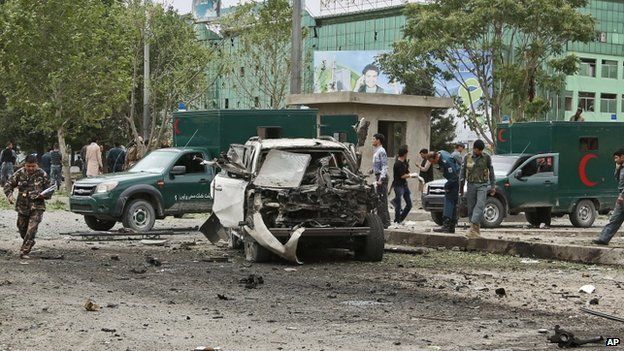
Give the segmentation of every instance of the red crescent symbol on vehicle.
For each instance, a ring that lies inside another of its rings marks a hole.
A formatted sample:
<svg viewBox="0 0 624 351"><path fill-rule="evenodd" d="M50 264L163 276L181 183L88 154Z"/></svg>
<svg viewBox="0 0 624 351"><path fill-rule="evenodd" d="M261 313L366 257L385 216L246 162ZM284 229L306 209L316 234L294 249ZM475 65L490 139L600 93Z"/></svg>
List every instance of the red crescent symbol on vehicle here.
<svg viewBox="0 0 624 351"><path fill-rule="evenodd" d="M508 140L504 138L504 134L506 131L506 129L500 129L498 133L498 141L501 142L505 142Z"/></svg>
<svg viewBox="0 0 624 351"><path fill-rule="evenodd" d="M179 125L180 119L178 118L177 117L174 121L174 126L173 124L175 136L176 135L182 134L181 133L179 129Z"/></svg>
<svg viewBox="0 0 624 351"><path fill-rule="evenodd" d="M596 186L599 182L593 182L589 180L586 173L586 169L588 161L595 158L599 157L595 154L586 154L581 160L578 167L579 176L582 183L588 187L592 187Z"/></svg>

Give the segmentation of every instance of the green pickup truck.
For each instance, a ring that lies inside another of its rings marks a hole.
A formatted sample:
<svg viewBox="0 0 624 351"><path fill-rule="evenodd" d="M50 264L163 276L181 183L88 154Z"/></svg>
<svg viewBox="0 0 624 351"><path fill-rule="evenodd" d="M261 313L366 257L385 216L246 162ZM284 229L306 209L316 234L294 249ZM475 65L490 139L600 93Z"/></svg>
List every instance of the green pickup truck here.
<svg viewBox="0 0 624 351"><path fill-rule="evenodd" d="M156 220L169 216L181 216L187 213L207 212L211 209L210 183L214 177L214 168L203 165L201 161L210 157L205 150L198 148L167 148L151 152L127 172L110 174L81 180L74 184L70 198L70 211L84 215L85 222L92 230L105 231L110 229L118 222L122 222L124 227L141 232L151 230Z"/></svg>
<svg viewBox="0 0 624 351"><path fill-rule="evenodd" d="M211 211L212 205L209 188L215 174L213 166L204 166L200 161L214 159L223 151L227 151L230 145L243 142L253 136L258 136L263 139L288 138L311 138L317 136L317 131L340 137L352 142L357 137L352 126L357 123L357 115L321 116L320 125L317 120L317 110L311 109L296 110L220 110L175 112L172 124L174 148L154 150L127 172L103 175L98 177L81 179L74 184L70 198L70 211L83 215L87 224L93 230L106 231L121 221L125 227L138 232L145 232L152 229L156 220L169 216L181 216L187 213L205 213Z"/></svg>

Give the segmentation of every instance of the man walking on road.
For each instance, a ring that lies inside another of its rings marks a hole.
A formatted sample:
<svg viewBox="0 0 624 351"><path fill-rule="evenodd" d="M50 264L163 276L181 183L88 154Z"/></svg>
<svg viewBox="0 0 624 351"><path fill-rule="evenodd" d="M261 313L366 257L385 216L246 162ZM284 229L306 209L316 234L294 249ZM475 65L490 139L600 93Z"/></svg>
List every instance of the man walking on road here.
<svg viewBox="0 0 624 351"><path fill-rule="evenodd" d="M50 153L50 180L55 182L57 189L60 189L61 184L62 180L62 155L60 151L57 143L54 143L53 149Z"/></svg>
<svg viewBox="0 0 624 351"><path fill-rule="evenodd" d="M378 213L382 221L384 228L388 228L390 224L390 217L388 209L388 202L387 198L388 190L388 179L387 175L388 167L388 160L386 151L382 145L384 140L384 134L373 134L372 145L375 148L373 158L373 168L370 172L375 174L376 180L376 191L379 197L378 208Z"/></svg>
<svg viewBox="0 0 624 351"><path fill-rule="evenodd" d="M410 212L412 205L411 194L406 180L411 177L407 157L408 150L407 145L404 145L399 148L398 157L393 166L393 185L395 196L393 203L395 210L395 215L394 222L398 224L402 223ZM404 209L401 208L402 197L405 201L406 205Z"/></svg>
<svg viewBox="0 0 624 351"><path fill-rule="evenodd" d="M593 244L604 245L608 245L609 242L615 234L620 228L624 222L624 148L619 148L613 155L616 166L615 173L615 177L618 184L618 195L615 207L607 225L603 229L598 239L593 240Z"/></svg>
<svg viewBox="0 0 624 351"><path fill-rule="evenodd" d="M95 177L102 173L101 172L103 168L102 158L102 154L101 149L97 142L97 138L91 138L91 144L87 146L86 151L85 159L86 167L86 177Z"/></svg>
<svg viewBox="0 0 624 351"><path fill-rule="evenodd" d="M473 145L473 151L464 157L460 173L460 197L463 193L464 184L467 180L467 194L468 216L470 223L470 228L466 236L469 238L476 238L480 236L480 225L483 217L488 191L492 197L495 193L495 174L493 169L491 157L487 154L483 152L485 145L482 140L476 140Z"/></svg>
<svg viewBox="0 0 624 351"><path fill-rule="evenodd" d="M13 174L14 166L16 162L16 154L13 148L13 142L8 142L6 147L0 154L0 185L4 185Z"/></svg>
<svg viewBox="0 0 624 351"><path fill-rule="evenodd" d="M25 166L14 174L4 186L4 192L11 204L15 203L18 214L17 225L20 235L23 241L20 251L20 258L28 258L27 255L35 244L35 237L45 209L45 197L42 192L50 186L46 173L38 167L36 155L27 155L25 162ZM15 188L19 189L17 199L14 198L13 193Z"/></svg>
<svg viewBox="0 0 624 351"><path fill-rule="evenodd" d="M459 197L459 176L460 166L452 156L446 151L442 150L437 152L430 152L427 157L428 161L432 164L437 164L443 173L443 175L447 180L444 186L445 193L444 197L443 220L443 225L439 228L434 228L432 231L442 233L455 233L455 228L457 220L457 205Z"/></svg>
<svg viewBox="0 0 624 351"><path fill-rule="evenodd" d="M41 168L45 171L47 175L51 175L51 160L50 153L51 153L53 149L50 149L42 155L40 160L41 164Z"/></svg>

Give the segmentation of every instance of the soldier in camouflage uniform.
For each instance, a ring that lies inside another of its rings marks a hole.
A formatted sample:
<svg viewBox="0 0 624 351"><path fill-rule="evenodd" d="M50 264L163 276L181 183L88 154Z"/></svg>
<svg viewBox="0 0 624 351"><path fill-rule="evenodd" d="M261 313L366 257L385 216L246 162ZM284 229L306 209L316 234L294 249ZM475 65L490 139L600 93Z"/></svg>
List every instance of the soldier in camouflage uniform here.
<svg viewBox="0 0 624 351"><path fill-rule="evenodd" d="M45 198L40 193L50 186L48 175L41 169L37 166L37 160L35 155L28 155L25 161L25 166L14 174L4 186L4 192L11 204L15 203L18 214L17 226L23 241L20 253L20 258L28 258L26 255L30 252L35 243L35 238L39 223L41 222L45 208ZM14 188L18 189L17 200L13 196Z"/></svg>
<svg viewBox="0 0 624 351"><path fill-rule="evenodd" d="M485 145L482 140L476 140L473 145L473 151L464 157L460 173L460 194L463 194L464 184L467 180L467 195L468 215L471 226L467 234L467 238L476 238L480 236L480 227L484 212L488 191L491 196L495 196L495 174L493 169L491 157L483 152Z"/></svg>

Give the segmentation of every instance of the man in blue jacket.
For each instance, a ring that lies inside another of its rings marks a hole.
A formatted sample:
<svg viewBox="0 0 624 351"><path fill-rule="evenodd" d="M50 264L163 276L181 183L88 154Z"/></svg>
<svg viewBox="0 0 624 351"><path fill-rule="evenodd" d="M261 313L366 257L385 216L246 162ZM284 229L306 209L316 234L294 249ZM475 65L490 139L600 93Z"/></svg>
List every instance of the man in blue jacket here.
<svg viewBox="0 0 624 351"><path fill-rule="evenodd" d="M443 214L443 223L442 227L433 229L434 232L447 233L454 233L457 220L457 205L459 198L459 178L460 166L452 155L444 150L436 152L432 152L428 154L427 158L432 165L438 165L444 176L447 180L444 187L445 192Z"/></svg>

